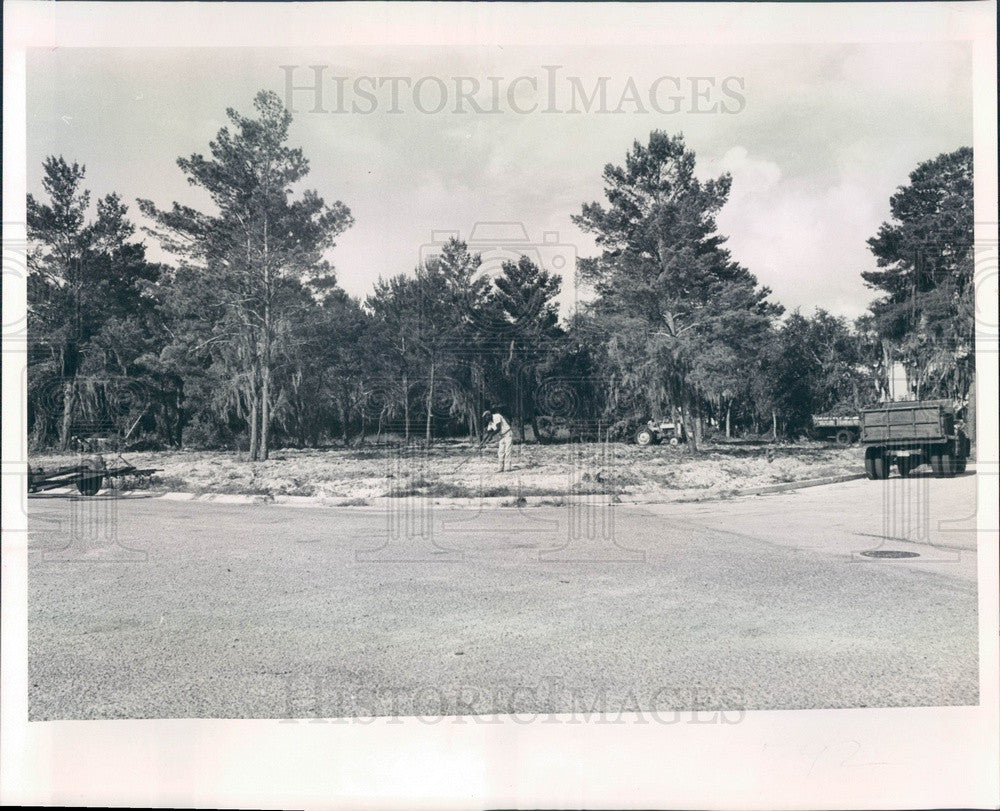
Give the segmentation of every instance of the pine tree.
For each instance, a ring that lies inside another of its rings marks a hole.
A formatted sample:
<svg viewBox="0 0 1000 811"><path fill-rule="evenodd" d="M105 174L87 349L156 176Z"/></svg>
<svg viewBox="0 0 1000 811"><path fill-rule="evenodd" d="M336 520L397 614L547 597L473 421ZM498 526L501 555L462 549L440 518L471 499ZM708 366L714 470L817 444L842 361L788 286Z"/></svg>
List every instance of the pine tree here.
<svg viewBox="0 0 1000 811"><path fill-rule="evenodd" d="M284 309L290 305L288 281L310 278L319 286L330 287L333 271L322 255L353 221L349 209L339 201L328 206L315 191L305 191L298 200L293 199L293 186L305 177L310 168L301 150L286 145L292 118L276 93L262 91L254 98L255 118L245 117L232 109L226 110L232 127L223 127L210 145L211 159L198 154L177 161L191 184L208 190L217 211L209 215L175 202L170 210L160 210L149 200L140 201L143 212L157 221L157 235L166 247L201 268L209 277L226 319L211 338L229 345L248 405L250 429L250 458L267 460L274 397L273 379L277 333Z"/></svg>
<svg viewBox="0 0 1000 811"><path fill-rule="evenodd" d="M560 279L539 267L525 255L516 262L506 261L501 265L501 273L496 277L487 305L495 315L493 319L497 352L494 361L506 383L507 398L513 409L513 415L522 443L525 439L525 422L531 423L536 440L540 437L533 391L538 383L537 374L547 355L555 349L563 332L558 328L558 308L555 299L560 290Z"/></svg>
<svg viewBox="0 0 1000 811"><path fill-rule="evenodd" d="M760 286L751 272L734 261L717 231L715 217L728 198L732 178L727 174L703 182L695 176L695 153L687 148L682 136L653 131L647 146L635 141L623 166L606 165L603 175L608 208L596 202L587 204L573 221L595 237L602 254L579 262L582 277L593 284L598 295L591 311L603 322L612 345L629 344L628 356L615 352L610 375L633 390L645 390L648 408L656 410L663 398L674 408L682 404L687 422L694 425L690 448L697 451L706 393L695 371L717 336L736 332L723 324L734 317L742 329L757 329L747 323L768 324L782 309L766 301L771 290Z"/></svg>
<svg viewBox="0 0 1000 811"><path fill-rule="evenodd" d="M44 162L43 186L48 203L27 195L27 225L29 242L28 317L33 350L29 358L29 396L36 439L43 442L49 428L49 407L59 400L62 411L57 433L61 449L68 449L74 428L74 414L84 408L97 420L109 418L109 411L122 396L122 376L139 374L132 366L150 337L150 299L144 295L145 286L158 278L161 268L146 261L144 245L130 241L135 230L119 197L112 193L97 201L95 219L87 221L91 193L82 188L86 168L51 155ZM126 332L129 337L127 344L120 341Z"/></svg>
<svg viewBox="0 0 1000 811"><path fill-rule="evenodd" d="M921 163L909 176L909 185L901 186L890 200L891 222L884 222L868 243L879 268L861 273L868 286L884 293L871 307L877 329L886 344L886 354L904 363L917 397L964 397L974 376L974 318L973 249L974 227L973 156L971 148L963 148Z"/></svg>

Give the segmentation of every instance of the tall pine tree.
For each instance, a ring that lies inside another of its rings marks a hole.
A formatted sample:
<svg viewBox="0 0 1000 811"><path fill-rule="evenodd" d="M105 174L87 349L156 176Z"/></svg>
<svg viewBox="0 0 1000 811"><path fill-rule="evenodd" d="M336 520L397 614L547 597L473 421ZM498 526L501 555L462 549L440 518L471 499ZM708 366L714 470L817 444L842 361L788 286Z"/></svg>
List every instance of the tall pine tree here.
<svg viewBox="0 0 1000 811"><path fill-rule="evenodd" d="M585 205L573 222L593 235L602 251L599 256L579 261L583 279L592 283L598 295L591 311L606 325L606 339L609 347L630 346L628 353L613 351L605 356L612 362L607 372L614 388L623 386L648 392L648 409L657 410L665 398L673 409L682 404L687 421L693 425L691 449L697 451L705 393L694 372L712 344L738 331L723 326L728 319L739 319L742 330L757 331L753 323L768 324L782 309L766 301L771 290L760 286L753 274L733 260L716 228L716 215L728 199L732 178L727 174L703 182L695 176L695 153L686 147L683 136L653 130L646 145L635 141L622 166L606 165L603 176L608 207L596 202ZM722 355L712 351L716 364Z"/></svg>
<svg viewBox="0 0 1000 811"><path fill-rule="evenodd" d="M899 188L890 200L891 221L883 223L868 243L879 268L861 273L868 286L883 294L870 308L888 361L901 361L906 368L912 392L918 397L965 397L974 376L974 219L973 152L969 147L921 163L909 176L909 184Z"/></svg>
<svg viewBox="0 0 1000 811"><path fill-rule="evenodd" d="M292 189L310 170L301 150L287 145L291 116L276 93L262 90L254 99L255 117L247 117L229 108L226 113L232 125L222 128L210 145L211 159L197 153L177 161L191 184L208 190L216 210L208 214L175 202L170 210L159 210L150 200L140 200L142 211L157 222L157 234L167 249L177 253L209 275L224 319L215 325L212 338L228 345L240 374L249 411L250 457L266 461L275 395L273 383L277 334L285 310L296 307L295 283L310 277L318 286L330 286L333 273L323 254L353 221L349 209L339 201L329 205L314 191L306 191L296 200Z"/></svg>

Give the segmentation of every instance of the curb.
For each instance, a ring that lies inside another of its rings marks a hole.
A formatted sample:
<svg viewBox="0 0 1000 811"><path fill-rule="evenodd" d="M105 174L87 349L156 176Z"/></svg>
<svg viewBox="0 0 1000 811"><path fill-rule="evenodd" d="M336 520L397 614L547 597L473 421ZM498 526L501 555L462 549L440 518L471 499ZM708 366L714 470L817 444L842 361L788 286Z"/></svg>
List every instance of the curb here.
<svg viewBox="0 0 1000 811"><path fill-rule="evenodd" d="M846 474L837 476L783 483L739 491L733 495L739 496L752 495L761 495L811 487L833 484L866 478L864 473L857 474Z"/></svg>

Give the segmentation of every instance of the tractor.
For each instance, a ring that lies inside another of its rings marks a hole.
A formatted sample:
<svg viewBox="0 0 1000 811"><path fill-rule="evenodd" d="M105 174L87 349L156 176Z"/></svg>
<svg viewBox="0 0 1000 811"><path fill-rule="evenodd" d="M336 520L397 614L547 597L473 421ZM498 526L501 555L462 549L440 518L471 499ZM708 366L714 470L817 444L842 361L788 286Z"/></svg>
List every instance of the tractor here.
<svg viewBox="0 0 1000 811"><path fill-rule="evenodd" d="M636 444L643 446L660 444L665 441L672 445L676 445L687 440L681 421L676 423L668 421L657 421L651 419L636 432L635 438Z"/></svg>

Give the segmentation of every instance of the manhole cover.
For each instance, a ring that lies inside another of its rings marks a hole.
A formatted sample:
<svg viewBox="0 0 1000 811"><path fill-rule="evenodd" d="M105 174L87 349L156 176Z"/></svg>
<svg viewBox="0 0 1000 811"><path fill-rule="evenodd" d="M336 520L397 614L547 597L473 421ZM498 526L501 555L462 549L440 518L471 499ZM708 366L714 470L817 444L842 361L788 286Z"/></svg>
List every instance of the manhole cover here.
<svg viewBox="0 0 1000 811"><path fill-rule="evenodd" d="M914 552L898 550L870 550L859 553L863 556L882 559L898 559L919 557L919 554Z"/></svg>

